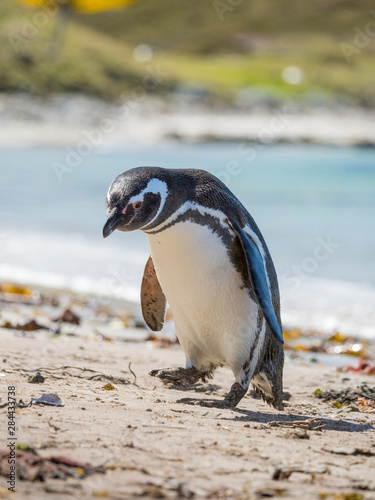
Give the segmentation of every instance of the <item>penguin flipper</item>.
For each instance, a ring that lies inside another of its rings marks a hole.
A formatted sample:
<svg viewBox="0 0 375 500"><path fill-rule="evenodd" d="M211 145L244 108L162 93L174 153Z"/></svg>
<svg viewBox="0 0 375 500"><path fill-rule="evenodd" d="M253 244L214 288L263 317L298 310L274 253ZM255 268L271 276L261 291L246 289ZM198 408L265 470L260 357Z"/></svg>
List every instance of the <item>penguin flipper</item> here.
<svg viewBox="0 0 375 500"><path fill-rule="evenodd" d="M250 282L255 294L257 300L266 321L270 329L277 339L284 344L282 330L278 321L272 302L270 290L267 281L266 271L262 257L256 243L247 235L238 222L234 220L230 220L230 224L240 241L244 254L249 274Z"/></svg>
<svg viewBox="0 0 375 500"><path fill-rule="evenodd" d="M143 317L146 323L152 331L159 331L163 328L165 317L167 301L164 294L157 277L153 262L151 255L146 264L142 281L141 290L141 304Z"/></svg>

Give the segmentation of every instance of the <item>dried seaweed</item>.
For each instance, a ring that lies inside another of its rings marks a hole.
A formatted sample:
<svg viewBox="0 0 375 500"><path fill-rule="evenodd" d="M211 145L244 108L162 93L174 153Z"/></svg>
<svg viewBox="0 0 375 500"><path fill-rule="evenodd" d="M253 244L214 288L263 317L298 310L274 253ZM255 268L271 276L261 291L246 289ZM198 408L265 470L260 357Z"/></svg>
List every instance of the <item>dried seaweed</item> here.
<svg viewBox="0 0 375 500"><path fill-rule="evenodd" d="M16 368L15 371L29 372L42 371L46 373L50 374L50 377L60 379L64 377L57 377L54 373L58 372L62 372L61 375L68 375L77 378L88 380L105 381L114 383L127 385L132 383L128 379L105 374L96 370L90 369L85 367L81 367L66 365L54 368L52 367L40 367L35 370L35 369L30 370L22 368ZM86 377L75 373L71 373L72 370L77 370L79 371L93 373L93 374Z"/></svg>
<svg viewBox="0 0 375 500"><path fill-rule="evenodd" d="M297 428L305 430L321 430L324 428L324 424L322 420L317 418L312 418L307 420L285 421L272 421L267 424L270 427L280 427Z"/></svg>
<svg viewBox="0 0 375 500"><path fill-rule="evenodd" d="M334 389L325 391L317 390L314 392L314 396L321 399L325 402L332 401L337 401L343 405L354 404L358 402L358 398L362 398L374 400L375 398L375 387L371 387L365 384L364 384L354 389L352 388L348 388L341 390L334 390Z"/></svg>
<svg viewBox="0 0 375 500"><path fill-rule="evenodd" d="M105 469L101 466L97 467L90 464L78 462L63 456L55 456L45 457L38 455L35 450L23 450L17 449L17 478L30 481L45 481L48 479L65 479L69 477L83 478L90 474L97 473L105 473ZM0 475L5 476L9 473L9 463L8 465L9 451L0 453Z"/></svg>

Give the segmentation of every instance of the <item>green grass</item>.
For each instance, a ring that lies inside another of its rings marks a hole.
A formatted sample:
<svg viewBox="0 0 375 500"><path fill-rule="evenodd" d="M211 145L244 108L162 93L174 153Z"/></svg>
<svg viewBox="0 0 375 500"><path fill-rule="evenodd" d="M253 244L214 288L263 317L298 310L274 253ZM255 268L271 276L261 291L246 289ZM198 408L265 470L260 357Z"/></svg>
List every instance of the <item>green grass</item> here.
<svg viewBox="0 0 375 500"><path fill-rule="evenodd" d="M34 12L23 8L9 1L0 6L0 91L23 91L41 95L60 92L79 92L98 96L108 99L113 99L141 84L145 72L144 68L134 61L132 54L132 48L122 42L117 42L110 37L71 20L67 26L62 47L51 54L50 44L55 26L54 18L39 30L29 39L22 36L26 19L33 23ZM10 41L10 37L16 44L16 52Z"/></svg>
<svg viewBox="0 0 375 500"><path fill-rule="evenodd" d="M363 104L368 100L375 102L375 87L371 84L375 70L374 55L371 50L364 51L356 57L352 64L348 64L341 54L337 52L337 43L326 36L324 40L313 33L306 35L293 35L284 40L281 36L277 47L263 49L250 54L234 54L222 53L204 57L193 54L176 54L172 52L159 54L156 59L168 71L173 72L176 77L185 82L206 85L222 92L234 92L245 87L263 88L268 95L302 98L304 96L325 95L328 99L338 94L346 97L356 104ZM304 71L304 81L298 85L287 84L282 78L282 70L288 66L297 66Z"/></svg>
<svg viewBox="0 0 375 500"><path fill-rule="evenodd" d="M375 88L372 81L375 70L375 37L348 62L345 58L340 45L344 42L354 45L355 26L364 29L369 21L375 21L375 7L370 0L317 0L313 2L261 0L244 1L220 20L211 1L140 0L129 8L92 15L74 15L69 22L63 47L54 57L48 56L48 48L54 28L53 19L34 36L23 43L20 51L16 55L9 41L9 33L21 34L26 18L32 21L35 12L22 7L11 0L3 0L0 4L0 91L21 90L38 94L66 91L76 91L113 99L141 84L150 64L169 74L157 87L156 92L165 92L177 83L203 86L216 95L232 98L240 88L251 87L268 96L302 98L317 96L333 97L339 95L354 103L375 106ZM281 78L282 69L291 65L301 67L306 79L299 85L290 85ZM137 63L133 57L133 47L142 43L149 44L155 49L155 56L150 63Z"/></svg>
<svg viewBox="0 0 375 500"><path fill-rule="evenodd" d="M272 0L259 0L243 1L230 12L226 12L222 21L214 9L214 1L191 0L187 2L176 2L176 0L140 0L127 9L105 12L91 16L80 16L80 22L133 45L141 43L149 43L157 46L164 50L206 53L219 52L229 49L239 51L238 33L254 39L261 37L276 40L281 36L316 34L344 39L351 36L355 26L361 27L374 18L371 13L375 6L372 0L314 0L314 2L302 2L298 0L286 0L279 2ZM224 4L229 4L228 0L223 0Z"/></svg>

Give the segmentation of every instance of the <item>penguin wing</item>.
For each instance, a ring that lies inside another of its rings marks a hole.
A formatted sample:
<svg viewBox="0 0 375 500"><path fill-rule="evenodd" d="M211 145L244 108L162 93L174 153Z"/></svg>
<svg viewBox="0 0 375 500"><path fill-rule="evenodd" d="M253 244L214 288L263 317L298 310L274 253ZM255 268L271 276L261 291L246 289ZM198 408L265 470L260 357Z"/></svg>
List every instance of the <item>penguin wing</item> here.
<svg viewBox="0 0 375 500"><path fill-rule="evenodd" d="M251 285L254 291L257 300L266 321L272 332L279 341L284 344L282 330L278 321L272 302L271 295L267 279L265 265L261 254L256 244L250 236L243 230L238 222L234 220L230 220L230 225L238 237L242 247L248 270Z"/></svg>
<svg viewBox="0 0 375 500"><path fill-rule="evenodd" d="M163 328L166 310L166 299L157 277L151 255L146 264L142 281L141 290L141 304L143 317L146 323L152 331L159 331Z"/></svg>

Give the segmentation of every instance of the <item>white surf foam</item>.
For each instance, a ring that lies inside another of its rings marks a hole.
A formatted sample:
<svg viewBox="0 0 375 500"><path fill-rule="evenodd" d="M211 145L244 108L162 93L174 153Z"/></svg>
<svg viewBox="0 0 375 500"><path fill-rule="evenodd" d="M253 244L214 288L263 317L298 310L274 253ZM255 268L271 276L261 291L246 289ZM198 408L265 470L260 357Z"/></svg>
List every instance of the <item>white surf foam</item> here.
<svg viewBox="0 0 375 500"><path fill-rule="evenodd" d="M148 256L147 249L128 248L98 239L91 240L75 234L57 234L33 232L18 233L12 232L3 237L1 247L0 280L41 286L57 289L67 289L78 293L98 295L104 297L115 297L135 302L139 301L139 292L140 282L144 266Z"/></svg>
<svg viewBox="0 0 375 500"><path fill-rule="evenodd" d="M375 287L369 285L336 280L331 280L319 278L310 278L296 290L292 291L281 283L282 316L284 327L292 328L297 327L332 333L338 331L344 334L357 336L371 339L375 339Z"/></svg>

